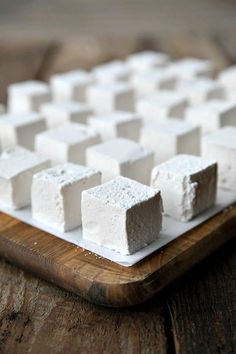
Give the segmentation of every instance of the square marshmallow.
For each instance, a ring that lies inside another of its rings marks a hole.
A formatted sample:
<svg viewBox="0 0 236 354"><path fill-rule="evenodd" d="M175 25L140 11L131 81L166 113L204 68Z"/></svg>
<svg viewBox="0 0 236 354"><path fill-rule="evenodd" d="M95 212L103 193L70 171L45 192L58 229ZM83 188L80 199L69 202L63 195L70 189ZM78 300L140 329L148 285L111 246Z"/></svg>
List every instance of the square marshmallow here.
<svg viewBox="0 0 236 354"><path fill-rule="evenodd" d="M169 60L169 58L166 54L160 53L153 51L142 51L144 52L139 52L131 55L127 58L127 62L128 66L132 72L141 72L152 69L153 68L161 68L166 66Z"/></svg>
<svg viewBox="0 0 236 354"><path fill-rule="evenodd" d="M180 81L177 87L178 92L182 94L186 97L188 98L189 103L193 105L202 103L209 100L214 99L223 99L226 97L226 93L223 86L219 83L218 82L211 79L206 78L202 77L204 78L200 78Z"/></svg>
<svg viewBox="0 0 236 354"><path fill-rule="evenodd" d="M196 125L201 126L203 134L209 133L220 128L224 126L231 125L236 125L236 101L224 100L216 100L216 99L191 107L186 110L186 120L192 124Z"/></svg>
<svg viewBox="0 0 236 354"><path fill-rule="evenodd" d="M17 114L10 114L2 115L0 121L0 141L3 148L11 147L16 145L20 145L30 150L34 150L34 141L37 134L42 132L46 130L46 124L45 120L40 113L21 113Z"/></svg>
<svg viewBox="0 0 236 354"><path fill-rule="evenodd" d="M135 97L134 92L130 84L126 83L116 82L111 82L104 84L99 84L89 87L87 91L87 102L96 113L106 113L110 112L114 110L133 111L134 109L134 101Z"/></svg>
<svg viewBox="0 0 236 354"><path fill-rule="evenodd" d="M221 85L225 88L226 94L228 99L236 100L236 65L234 65L222 71L218 76L218 80Z"/></svg>
<svg viewBox="0 0 236 354"><path fill-rule="evenodd" d="M189 221L195 216L199 214L215 204L217 189L217 164L210 160L205 160L200 157L188 155L179 155L155 167L152 172L151 183L152 187L160 189L163 200L164 208L164 213L180 221Z"/></svg>
<svg viewBox="0 0 236 354"><path fill-rule="evenodd" d="M128 67L126 63L119 60L115 60L95 67L92 71L93 74L96 80L100 82L107 82L116 80L120 81L124 81L128 80L130 72Z"/></svg>
<svg viewBox="0 0 236 354"><path fill-rule="evenodd" d="M133 179L145 184L149 184L150 180L150 175L153 164L153 158L154 160L153 152L140 146L140 145L130 140L121 138L117 138L87 149L86 157L88 166L94 167L102 172L102 179L104 183L120 175Z"/></svg>
<svg viewBox="0 0 236 354"><path fill-rule="evenodd" d="M202 143L202 155L204 158L216 160L218 164L219 176L219 185L220 187L236 191L236 127L224 127L215 132L204 137Z"/></svg>
<svg viewBox="0 0 236 354"><path fill-rule="evenodd" d="M116 138L121 137L137 141L139 140L141 126L142 122L140 117L137 114L128 112L120 111L114 111L114 112L91 116L88 120L88 124L98 132L101 136L104 141Z"/></svg>
<svg viewBox="0 0 236 354"><path fill-rule="evenodd" d="M39 111L41 105L51 100L51 95L49 87L47 84L39 81L26 81L24 82L16 83L9 85L8 90L8 106L9 112L14 113L24 113L35 112Z"/></svg>
<svg viewBox="0 0 236 354"><path fill-rule="evenodd" d="M117 178L100 186L87 190L82 193L82 214L83 236L84 239L116 251L125 255L135 253L157 239L162 225L162 199L159 191L124 177L117 177Z"/></svg>
<svg viewBox="0 0 236 354"><path fill-rule="evenodd" d="M225 86L225 88L231 90L231 89L236 90L236 65L229 67L219 73L218 78L219 82Z"/></svg>
<svg viewBox="0 0 236 354"><path fill-rule="evenodd" d="M166 121L160 122L149 122L144 125L141 132L141 137L140 141L141 145L154 151L155 155L155 163L160 163L165 161L173 157L178 154L185 154L200 155L200 128L192 125L182 120L174 119L167 119Z"/></svg>
<svg viewBox="0 0 236 354"><path fill-rule="evenodd" d="M182 118L188 105L188 102L185 96L182 95L177 92L169 91L165 91L163 90L143 97L136 101L136 110L139 115L145 120L164 120L169 117L176 118Z"/></svg>
<svg viewBox="0 0 236 354"><path fill-rule="evenodd" d="M0 156L0 202L7 207L14 209L19 209L30 205L31 197L31 187L33 176L36 173L42 170L50 167L50 162L21 147L16 146L12 148L6 149Z"/></svg>
<svg viewBox="0 0 236 354"><path fill-rule="evenodd" d="M81 225L81 195L82 191L100 184L101 176L100 172L93 169L78 165L68 163L41 172L35 175L33 179L32 190L32 210L33 218L52 227L64 232L75 228Z"/></svg>
<svg viewBox="0 0 236 354"><path fill-rule="evenodd" d="M177 76L180 80L184 79L188 80L192 78L203 77L213 78L212 77L214 73L214 69L211 62L208 60L199 59L193 58L185 58L172 63L168 66L168 71L172 74Z"/></svg>
<svg viewBox="0 0 236 354"><path fill-rule="evenodd" d="M138 95L141 95L153 93L158 90L172 90L175 88L176 84L176 77L164 69L154 69L149 71L138 73L137 73L131 77L130 82Z"/></svg>
<svg viewBox="0 0 236 354"><path fill-rule="evenodd" d="M86 98L86 91L89 86L93 84L94 80L91 74L85 71L81 70L74 70L65 73L53 75L50 80L51 89L52 89L53 100L58 101L69 101L73 100L78 101L85 102Z"/></svg>
<svg viewBox="0 0 236 354"><path fill-rule="evenodd" d="M41 114L45 117L47 124L48 128L54 128L59 126L65 123L73 122L77 123L86 124L88 116L92 115L92 111L86 104L74 101L66 101L64 102L53 102L47 103L41 106Z"/></svg>
<svg viewBox="0 0 236 354"><path fill-rule="evenodd" d="M86 149L92 145L100 143L100 136L91 128L81 124L73 123L68 123L64 125L47 131L41 134L37 135L35 143L35 149L37 153L50 159L53 165L61 164L67 162L71 162L80 164L85 165L85 155Z"/></svg>

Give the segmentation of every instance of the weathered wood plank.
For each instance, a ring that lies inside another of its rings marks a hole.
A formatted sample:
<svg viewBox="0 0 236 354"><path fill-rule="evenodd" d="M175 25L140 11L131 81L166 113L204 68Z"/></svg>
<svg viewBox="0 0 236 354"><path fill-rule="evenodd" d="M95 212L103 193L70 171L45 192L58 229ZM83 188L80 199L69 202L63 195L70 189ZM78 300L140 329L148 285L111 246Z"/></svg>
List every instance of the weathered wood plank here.
<svg viewBox="0 0 236 354"><path fill-rule="evenodd" d="M236 322L236 279L235 275L236 263L236 243L235 240L219 251L212 257L204 262L200 266L185 277L174 290L167 300L176 349L176 353L210 353L235 353L236 347L236 338L235 334Z"/></svg>
<svg viewBox="0 0 236 354"><path fill-rule="evenodd" d="M0 353L15 353L73 353L152 353L156 351L160 353L167 353L168 344L166 339L163 307L161 303L153 304L151 308L139 308L120 311L95 306L77 297L23 272L1 261L0 268Z"/></svg>

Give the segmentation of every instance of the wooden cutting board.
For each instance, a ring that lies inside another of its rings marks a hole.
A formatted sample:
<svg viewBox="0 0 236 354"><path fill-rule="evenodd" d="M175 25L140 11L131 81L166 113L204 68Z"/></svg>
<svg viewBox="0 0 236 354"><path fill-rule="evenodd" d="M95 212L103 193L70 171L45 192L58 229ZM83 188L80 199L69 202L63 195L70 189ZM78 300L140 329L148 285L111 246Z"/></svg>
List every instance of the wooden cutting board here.
<svg viewBox="0 0 236 354"><path fill-rule="evenodd" d="M75 293L96 304L113 307L120 307L138 304L143 302L151 297L184 273L227 241L236 235L236 203L196 228L178 238L134 266L129 268L123 267L58 238L21 222L0 212L0 256L13 263L47 280Z"/></svg>

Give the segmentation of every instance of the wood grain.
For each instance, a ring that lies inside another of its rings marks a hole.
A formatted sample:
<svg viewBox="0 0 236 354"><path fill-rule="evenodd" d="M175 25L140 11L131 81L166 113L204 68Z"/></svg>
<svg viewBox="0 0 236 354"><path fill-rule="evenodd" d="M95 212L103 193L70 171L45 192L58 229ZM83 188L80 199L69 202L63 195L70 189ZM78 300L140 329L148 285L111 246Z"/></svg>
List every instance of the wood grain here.
<svg viewBox="0 0 236 354"><path fill-rule="evenodd" d="M103 306L120 307L138 304L143 302L151 297L217 248L235 235L234 228L236 224L236 205L227 209L195 229L178 238L133 267L125 268L94 254L16 220L5 214L0 214L0 256L64 288L72 291L90 301Z"/></svg>
<svg viewBox="0 0 236 354"><path fill-rule="evenodd" d="M96 306L73 294L61 289L11 265L0 259L0 354L86 353L185 353L193 354L236 353L235 323L236 303L236 283L235 279L236 257L235 239L205 260L179 280L142 305L118 310ZM114 0L93 0L96 6L89 6L87 0L70 0L63 3L67 6L62 9L63 0L54 1L60 9L61 17L49 21L40 8L42 2L32 2L29 13L28 0L20 2L0 0L1 32L0 47L0 74L5 79L1 83L1 98L6 97L6 84L18 80L38 78L47 78L52 72L103 61L111 57L114 43L118 40L120 46L128 36L137 41L136 48L166 50L175 57L195 54L203 57L210 56L219 67L236 63L235 40L235 13L232 9L234 2L230 0L225 1L201 0L200 4L184 0L180 2L149 0L156 4L145 13L147 6L146 2L134 9L132 16L127 12L123 18L121 9L117 17L117 6L125 8L124 2L116 2L116 7L109 6L109 15L100 6L100 2L114 3ZM84 22L78 20L78 14L84 16L83 10L79 12L82 2L87 16L89 11L95 14L89 18L87 25L90 33L84 33ZM89 37L91 46L81 54L80 45L75 45L83 33L84 40ZM111 46L97 44L97 35L104 38L99 31L102 26L105 37L109 33ZM43 46L40 39L49 39L54 47L54 37L59 49L55 51ZM118 30L123 32L122 37L113 37L117 27L113 17L121 24ZM70 11L65 15L72 1L77 8ZM125 54L129 54L134 48L127 45ZM159 5L160 1L168 10L163 11ZM18 11L22 5L26 11L22 16L22 11ZM31 46L32 50L25 51L25 45ZM116 54L120 56L117 44ZM23 17L28 19L26 26ZM46 22L42 26L42 18ZM71 50L76 47L77 52Z"/></svg>
<svg viewBox="0 0 236 354"><path fill-rule="evenodd" d="M151 353L210 353L235 353L235 339L234 335L236 303L235 290L235 271L236 263L235 242L231 242L199 265L185 276L177 283L173 285L141 306L123 309L110 309L93 305L71 293L62 290L0 260L0 353L7 354L12 353L16 354L27 353L38 354L53 353L57 354L68 353L138 353L142 354Z"/></svg>
<svg viewBox="0 0 236 354"><path fill-rule="evenodd" d="M197 271L192 272L192 278L189 279L189 283L179 284L179 287L171 297L168 303L173 330L174 338L176 338L176 348L181 348L181 352L188 353L235 353L236 345L235 329L236 323L236 316L235 318L236 308L235 294L236 281L235 274L230 273L236 266L236 257L231 256L224 262L222 262L222 252L218 252L215 258L216 262L213 270L206 261ZM235 239L231 244L232 250L235 250ZM180 285L182 286L180 291Z"/></svg>

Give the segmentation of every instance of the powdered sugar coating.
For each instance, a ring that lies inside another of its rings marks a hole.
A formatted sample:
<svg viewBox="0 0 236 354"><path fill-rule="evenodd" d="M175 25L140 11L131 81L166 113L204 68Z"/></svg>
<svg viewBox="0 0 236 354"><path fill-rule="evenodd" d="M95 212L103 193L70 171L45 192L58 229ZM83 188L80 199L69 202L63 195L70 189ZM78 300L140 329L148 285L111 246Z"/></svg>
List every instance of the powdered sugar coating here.
<svg viewBox="0 0 236 354"><path fill-rule="evenodd" d="M142 146L130 140L121 138L117 138L103 143L98 145L95 145L89 148L88 147L88 151L92 151L96 153L96 155L99 155L108 157L115 160L120 163L130 161L130 162L152 154L151 150L143 148Z"/></svg>
<svg viewBox="0 0 236 354"><path fill-rule="evenodd" d="M44 121L42 114L38 113L12 113L8 114L4 114L1 116L0 125L5 126L9 125L15 128L19 127L19 126L23 127L25 125L31 124L39 122Z"/></svg>
<svg viewBox="0 0 236 354"><path fill-rule="evenodd" d="M210 134L202 139L208 143L215 144L225 147L236 149L236 129L235 127L227 126L228 127L224 127L211 134Z"/></svg>
<svg viewBox="0 0 236 354"><path fill-rule="evenodd" d="M217 162L214 161L205 159L201 157L190 155L177 155L177 156L157 166L156 169L159 171L164 171L175 174L176 175L182 176L186 176L193 175L202 171L208 168Z"/></svg>
<svg viewBox="0 0 236 354"><path fill-rule="evenodd" d="M50 140L54 140L58 141L63 142L69 145L72 145L87 139L87 138L92 137L96 137L97 133L91 128L85 125L77 123L67 123L62 126L47 131L42 134L45 138L49 138Z"/></svg>
<svg viewBox="0 0 236 354"><path fill-rule="evenodd" d="M67 164L60 165L41 172L34 176L34 179L38 179L46 181L49 181L54 184L58 186L59 189L66 187L75 183L76 182L85 178L89 178L95 174L99 173L99 171L95 169L88 167L83 166L70 163L65 163Z"/></svg>
<svg viewBox="0 0 236 354"><path fill-rule="evenodd" d="M99 186L93 188L86 191L87 192L107 205L111 205L126 210L151 198L160 193L160 191L147 186L142 184L138 182L125 177L119 176L112 180Z"/></svg>
<svg viewBox="0 0 236 354"><path fill-rule="evenodd" d="M4 178L9 179L19 174L24 171L43 163L45 163L49 161L44 158L38 156L34 153L23 148L18 146L14 146L16 147L9 148L4 150L2 154L0 156L0 177Z"/></svg>

